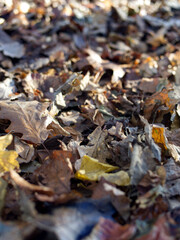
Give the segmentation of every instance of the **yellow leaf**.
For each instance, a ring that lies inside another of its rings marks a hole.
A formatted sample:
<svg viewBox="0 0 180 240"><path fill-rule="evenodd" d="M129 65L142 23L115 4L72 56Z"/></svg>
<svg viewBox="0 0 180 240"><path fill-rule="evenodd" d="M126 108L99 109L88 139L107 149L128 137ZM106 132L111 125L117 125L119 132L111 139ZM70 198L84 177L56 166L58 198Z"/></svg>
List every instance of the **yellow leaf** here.
<svg viewBox="0 0 180 240"><path fill-rule="evenodd" d="M83 156L80 169L76 172L75 177L82 180L96 181L105 173L110 172L114 170L119 169L119 167L113 166L111 165L98 162L98 160L90 157L86 155L84 156Z"/></svg>
<svg viewBox="0 0 180 240"><path fill-rule="evenodd" d="M5 150L7 146L11 144L13 137L11 134L7 134L9 135L1 136L0 139L0 151L4 151Z"/></svg>
<svg viewBox="0 0 180 240"><path fill-rule="evenodd" d="M152 138L154 139L155 143L159 145L162 149L167 150L167 146L165 137L164 128L157 126L153 126L152 131Z"/></svg>
<svg viewBox="0 0 180 240"><path fill-rule="evenodd" d="M123 171L118 171L120 172L113 173L107 174L109 173L105 173L101 176L104 178L108 181L115 184L119 186L126 186L130 184L130 178L127 172Z"/></svg>
<svg viewBox="0 0 180 240"><path fill-rule="evenodd" d="M15 151L8 151L4 149L11 143L13 138L12 135L8 135L0 137L0 173L3 173L10 170L15 168L19 168L19 164L17 160L15 159L18 157L18 153Z"/></svg>

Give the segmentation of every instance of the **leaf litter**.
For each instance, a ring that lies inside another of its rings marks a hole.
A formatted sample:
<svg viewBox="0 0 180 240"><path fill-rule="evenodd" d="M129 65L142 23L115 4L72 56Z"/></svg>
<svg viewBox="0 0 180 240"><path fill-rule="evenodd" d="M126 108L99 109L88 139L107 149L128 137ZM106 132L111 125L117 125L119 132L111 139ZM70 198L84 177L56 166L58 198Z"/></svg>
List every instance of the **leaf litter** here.
<svg viewBox="0 0 180 240"><path fill-rule="evenodd" d="M68 1L60 0L40 1L2 0L0 4L0 206L0 239L15 239L100 240L116 239L120 240L151 239L163 240L180 239L180 144L179 137L180 119L179 104L180 82L179 77L180 51L179 47L180 5L179 1L126 1L118 0Z"/></svg>

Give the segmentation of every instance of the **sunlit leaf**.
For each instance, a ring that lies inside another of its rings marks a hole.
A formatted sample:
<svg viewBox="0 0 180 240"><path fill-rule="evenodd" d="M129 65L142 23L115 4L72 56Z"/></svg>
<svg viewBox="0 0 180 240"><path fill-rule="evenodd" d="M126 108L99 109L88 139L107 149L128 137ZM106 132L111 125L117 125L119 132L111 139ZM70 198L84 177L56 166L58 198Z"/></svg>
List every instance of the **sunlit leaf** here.
<svg viewBox="0 0 180 240"><path fill-rule="evenodd" d="M157 126L153 126L152 131L152 138L154 139L155 143L157 143L162 149L167 150L166 140L165 135L165 129L162 127Z"/></svg>
<svg viewBox="0 0 180 240"><path fill-rule="evenodd" d="M0 139L0 151L4 151L5 150L7 146L11 144L13 137L11 134L7 134L9 135L1 136Z"/></svg>
<svg viewBox="0 0 180 240"><path fill-rule="evenodd" d="M0 173L3 173L12 169L19 168L19 164L17 160L15 159L19 156L18 155L16 151L5 151L5 149L11 142L13 137L11 136L13 135L5 135L7 136L0 137Z"/></svg>
<svg viewBox="0 0 180 240"><path fill-rule="evenodd" d="M120 172L112 173L105 173L102 175L106 180L119 186L126 186L130 184L130 178L127 172L123 171L118 171Z"/></svg>
<svg viewBox="0 0 180 240"><path fill-rule="evenodd" d="M105 173L110 172L114 170L118 169L118 167L107 164L101 163L97 161L99 160L90 157L86 155L84 156L83 156L81 164L80 169L76 172L75 177L82 180L96 181Z"/></svg>

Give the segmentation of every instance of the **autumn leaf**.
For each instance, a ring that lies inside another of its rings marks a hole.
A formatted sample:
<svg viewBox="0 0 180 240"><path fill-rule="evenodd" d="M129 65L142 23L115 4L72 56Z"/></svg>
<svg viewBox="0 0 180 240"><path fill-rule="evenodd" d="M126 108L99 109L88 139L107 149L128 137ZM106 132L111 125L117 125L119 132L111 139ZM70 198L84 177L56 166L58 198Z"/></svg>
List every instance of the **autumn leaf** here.
<svg viewBox="0 0 180 240"><path fill-rule="evenodd" d="M130 184L130 178L127 172L123 171L119 171L115 173L106 173L102 174L101 178L102 177L106 179L106 180L119 186L126 186Z"/></svg>
<svg viewBox="0 0 180 240"><path fill-rule="evenodd" d="M78 147L78 151L81 157L82 157L85 155L87 155L91 157L99 160L100 162L105 163L107 158L111 158L111 155L109 150L107 146L106 139L108 135L108 134L107 130L102 130L100 126L99 126L87 137L89 141L87 145L82 145Z"/></svg>
<svg viewBox="0 0 180 240"><path fill-rule="evenodd" d="M107 164L101 163L96 159L90 157L86 155L82 157L82 161L81 164L80 169L76 172L75 177L82 180L96 181L105 173L113 171L118 169L118 167Z"/></svg>
<svg viewBox="0 0 180 240"><path fill-rule="evenodd" d="M152 138L154 139L155 143L159 145L162 149L167 150L167 139L165 137L165 129L162 127L157 126L153 126L152 129Z"/></svg>
<svg viewBox="0 0 180 240"><path fill-rule="evenodd" d="M149 233L135 239L140 240L151 240L155 239L162 240L172 240L175 238L171 236L169 224L168 222L172 221L172 219L167 215L161 215L157 220Z"/></svg>
<svg viewBox="0 0 180 240"><path fill-rule="evenodd" d="M114 222L109 219L101 218L98 223L93 229L89 237L89 239L96 239L107 240L111 239L122 240L130 240L136 232L136 226L132 224L132 225L127 224L122 226Z"/></svg>
<svg viewBox="0 0 180 240"><path fill-rule="evenodd" d="M0 137L0 173L3 173L11 170L12 169L19 168L19 164L17 160L15 159L19 156L18 155L16 151L7 151L5 150L7 146L11 143L13 138L12 135L8 135Z"/></svg>
<svg viewBox="0 0 180 240"><path fill-rule="evenodd" d="M175 105L178 101L177 99L172 99L169 95L170 90L164 89L160 92L154 93L153 95L146 99L144 107L144 117L149 120L152 116L153 114L153 116L158 113L163 115L164 114L172 111ZM162 106L164 106L164 108L162 109L158 109Z"/></svg>
<svg viewBox="0 0 180 240"><path fill-rule="evenodd" d="M49 159L48 159L43 163L41 167L40 167L35 171L34 175L38 182L42 185L44 185L50 188L54 191L56 195L59 195L70 192L70 180L73 176L72 168L70 160L72 154L68 151L62 151L54 150L50 155Z"/></svg>
<svg viewBox="0 0 180 240"><path fill-rule="evenodd" d="M36 101L28 101L30 102L22 101L0 101L0 119L7 119L11 121L11 122L10 126L5 130L8 132L12 132L21 133L22 135L22 139L29 142L36 144L43 142L48 137L49 133L50 132L46 129L47 125L47 114L45 114L45 110L46 110L49 104L43 103L45 104L42 104Z"/></svg>

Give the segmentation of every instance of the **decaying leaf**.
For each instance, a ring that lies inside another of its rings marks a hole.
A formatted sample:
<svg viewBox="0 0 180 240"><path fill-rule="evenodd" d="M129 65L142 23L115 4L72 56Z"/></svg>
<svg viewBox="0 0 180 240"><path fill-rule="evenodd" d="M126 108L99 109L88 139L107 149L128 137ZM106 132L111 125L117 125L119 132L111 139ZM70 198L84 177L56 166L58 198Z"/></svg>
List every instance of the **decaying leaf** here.
<svg viewBox="0 0 180 240"><path fill-rule="evenodd" d="M112 203L115 208L119 213L123 219L128 219L130 212L130 203L128 198L126 197L124 192L119 189L113 184L106 180L105 180L103 176L94 190L92 197L94 199L101 199L105 198L110 197Z"/></svg>
<svg viewBox="0 0 180 240"><path fill-rule="evenodd" d="M73 0L35 0L0 0L0 154L0 240L54 239L59 240L163 240L180 239L180 172L180 30L180 0L143 0L139 1L131 0L87 0L83 1Z"/></svg>
<svg viewBox="0 0 180 240"><path fill-rule="evenodd" d="M143 149L140 145L136 144L135 145L133 148L133 150L131 156L130 174L131 176L131 184L136 185L139 183L139 182L147 172L148 170L152 170L155 168L156 164L155 160L153 155L148 147L146 147Z"/></svg>
<svg viewBox="0 0 180 240"><path fill-rule="evenodd" d="M70 192L70 180L73 176L72 167L70 160L71 156L71 153L67 151L63 151L57 150L58 151L53 151L48 160L45 161L40 168L37 169L34 174L36 178L39 183L50 188L54 191L56 195L61 195L61 194Z"/></svg>
<svg viewBox="0 0 180 240"><path fill-rule="evenodd" d="M9 56L13 58L20 58L24 55L25 51L24 46L18 42L17 41L13 41L9 36L9 35L5 33L1 28L0 30L0 36L1 34L0 41L0 51L3 51L4 55Z"/></svg>
<svg viewBox="0 0 180 240"><path fill-rule="evenodd" d="M154 239L163 240L172 240L175 238L171 236L170 231L169 224L168 226L168 221L170 221L169 216L165 215L161 215L157 221L156 221L155 225L154 225L149 233L141 237L137 238L139 240L150 240Z"/></svg>
<svg viewBox="0 0 180 240"><path fill-rule="evenodd" d="M101 218L98 223L94 228L90 236L87 237L83 240L89 240L93 239L98 240L98 239L105 240L111 239L126 240L124 239L128 240L132 239L133 236L136 232L136 226L134 225L128 225L128 224L123 226L113 222L114 221L108 220L110 219Z"/></svg>
<svg viewBox="0 0 180 240"><path fill-rule="evenodd" d="M37 192L49 195L53 195L53 193L52 189L49 188L44 186L40 186L33 184L30 183L25 180L17 173L13 170L10 171L10 176L11 178L17 186L18 186L22 189L31 191L36 192Z"/></svg>
<svg viewBox="0 0 180 240"><path fill-rule="evenodd" d="M18 158L17 159L19 163L23 163L23 162L27 163L34 160L36 156L35 151L35 149L34 149L32 144L28 144L25 142L20 140L20 138L16 136L14 136L14 143L15 147L14 145L15 150L18 154Z"/></svg>
<svg viewBox="0 0 180 240"><path fill-rule="evenodd" d="M174 161L174 159L170 158L166 164L164 166L166 170L166 176L167 174L166 181L166 186L168 190L168 195L171 197L175 196L180 195L180 191L179 187L180 181L180 168L179 164Z"/></svg>
<svg viewBox="0 0 180 240"><path fill-rule="evenodd" d="M107 146L106 139L108 135L108 134L107 130L101 130L101 127L99 126L88 136L89 142L86 146L81 145L81 146L78 147L78 151L81 157L82 157L85 155L87 155L93 158L95 158L99 160L100 162L105 163L106 163L106 159L111 158L111 154Z"/></svg>
<svg viewBox="0 0 180 240"><path fill-rule="evenodd" d="M146 99L144 109L144 117L149 120L153 115L153 119L160 114L162 120L162 116L167 113L172 111L176 103L178 102L177 99L173 99L169 97L169 91L166 89L164 89L160 92L158 92L154 94L150 97Z"/></svg>

